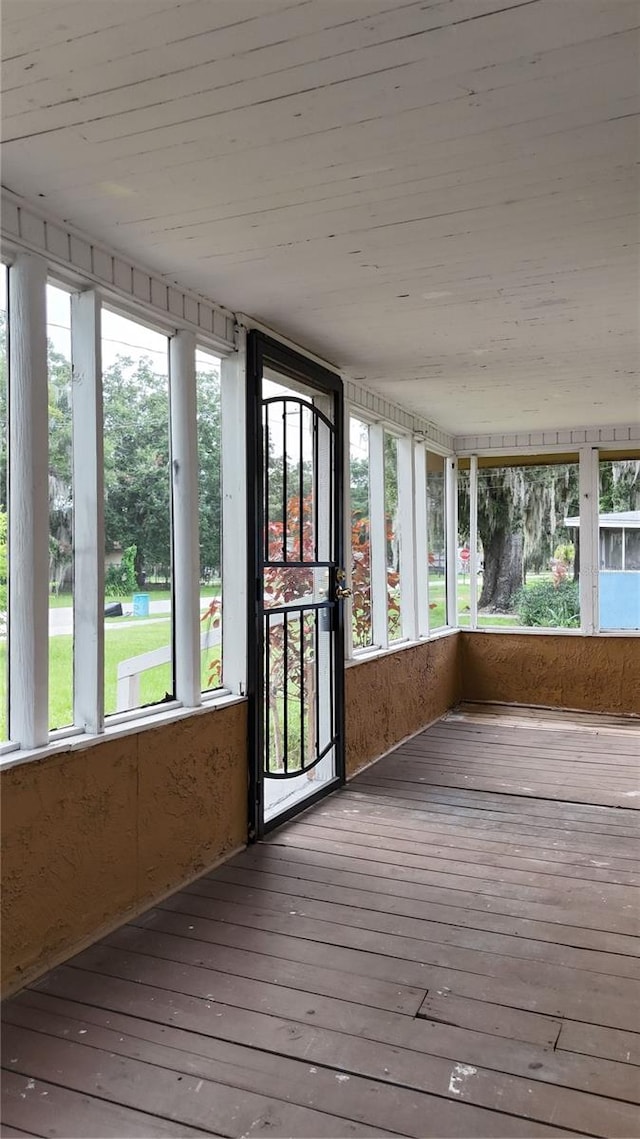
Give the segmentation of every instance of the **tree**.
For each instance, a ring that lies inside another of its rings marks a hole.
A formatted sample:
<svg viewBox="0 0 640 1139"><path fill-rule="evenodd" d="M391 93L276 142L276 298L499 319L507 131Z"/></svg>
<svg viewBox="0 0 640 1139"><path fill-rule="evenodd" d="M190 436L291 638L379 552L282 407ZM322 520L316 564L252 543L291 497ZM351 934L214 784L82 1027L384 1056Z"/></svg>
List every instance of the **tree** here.
<svg viewBox="0 0 640 1139"><path fill-rule="evenodd" d="M369 463L367 459L359 459L352 456L350 463L350 496L352 513L362 517L369 516Z"/></svg>
<svg viewBox="0 0 640 1139"><path fill-rule="evenodd" d="M525 580L527 572L538 572L549 568L551 559L559 542L569 542L569 532L563 524L564 517L578 510L578 464L544 464L537 466L504 466L480 469L478 481L478 531L484 564L482 589L478 604L480 609L507 613L513 606L515 597ZM468 477L459 481L459 535L466 542L469 538L469 484ZM576 559L576 573L580 564Z"/></svg>
<svg viewBox="0 0 640 1139"><path fill-rule="evenodd" d="M198 404L198 457L199 461L198 488L200 531L200 571L201 581L208 581L210 577L219 575L221 567L222 504L221 485L221 446L222 436L220 386L220 376L207 372L197 376Z"/></svg>
<svg viewBox="0 0 640 1139"><path fill-rule="evenodd" d="M69 361L48 342L48 424L49 446L48 484L49 498L49 580L56 591L62 587L70 573L72 544L72 490L71 467L72 463L71 370ZM6 311L0 311L0 509L6 516L7 506L8 427L7 342Z"/></svg>
<svg viewBox="0 0 640 1139"><path fill-rule="evenodd" d="M70 580L72 569L72 528L73 524L72 457L71 366L64 356L55 350L52 344L48 341L48 437L49 441L48 472L49 506L49 576L50 588L57 594Z"/></svg>
<svg viewBox="0 0 640 1139"><path fill-rule="evenodd" d="M105 538L107 551L136 546L136 574L139 586L143 585L146 573L154 569L164 572L168 581L171 564L171 548L168 393L167 378L154 375L149 360L143 359L134 365L130 359L120 358L103 376L104 432Z"/></svg>
<svg viewBox="0 0 640 1139"><path fill-rule="evenodd" d="M600 513L628 511L640 508L640 460L607 460L600 463Z"/></svg>
<svg viewBox="0 0 640 1139"><path fill-rule="evenodd" d="M143 584L145 574L157 568L169 578L171 563L171 494L169 460L169 394L167 377L155 373L150 359L136 361L121 355L103 374L105 517L105 543L107 552L137 546L136 567L138 586ZM48 342L49 455L49 522L50 580L57 590L68 582L72 558L72 394L70 362ZM201 573L204 580L219 570L221 562L221 480L220 475L221 429L219 376L210 371L198 376L198 436ZM7 510L7 393L6 312L0 311L0 510Z"/></svg>
<svg viewBox="0 0 640 1139"><path fill-rule="evenodd" d="M516 593L523 583L523 546L521 530L525 507L525 482L522 468L506 468L492 471L492 481L489 493L478 494L478 533L482 543L484 562L483 585L478 608L491 608L495 611L508 611Z"/></svg>

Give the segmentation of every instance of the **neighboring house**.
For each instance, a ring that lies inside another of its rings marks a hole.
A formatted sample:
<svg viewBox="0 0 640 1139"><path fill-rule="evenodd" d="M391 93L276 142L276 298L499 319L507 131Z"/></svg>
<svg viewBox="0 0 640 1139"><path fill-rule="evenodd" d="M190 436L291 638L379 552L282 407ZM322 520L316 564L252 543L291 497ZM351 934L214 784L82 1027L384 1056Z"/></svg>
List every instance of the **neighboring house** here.
<svg viewBox="0 0 640 1139"><path fill-rule="evenodd" d="M640 619L640 510L602 513L599 517L600 625L602 629L637 629ZM566 527L579 529L580 521L579 517L570 517L565 520Z"/></svg>

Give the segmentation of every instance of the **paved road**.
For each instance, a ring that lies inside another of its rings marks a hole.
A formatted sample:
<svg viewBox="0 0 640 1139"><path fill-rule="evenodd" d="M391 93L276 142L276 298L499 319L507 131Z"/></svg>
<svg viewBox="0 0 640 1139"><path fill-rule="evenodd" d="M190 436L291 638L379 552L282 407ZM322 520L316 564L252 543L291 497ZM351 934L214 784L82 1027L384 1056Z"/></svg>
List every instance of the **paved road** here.
<svg viewBox="0 0 640 1139"><path fill-rule="evenodd" d="M138 626L146 624L157 623L171 613L171 602L167 600L151 600L149 607L150 614L149 618L134 618L130 621L119 621L115 624L110 624L107 618L106 626L120 628L134 625ZM49 636L73 634L73 607L50 607L49 612ZM132 616L132 604L123 605L123 616ZM201 597L201 607L204 608L210 604L212 597Z"/></svg>

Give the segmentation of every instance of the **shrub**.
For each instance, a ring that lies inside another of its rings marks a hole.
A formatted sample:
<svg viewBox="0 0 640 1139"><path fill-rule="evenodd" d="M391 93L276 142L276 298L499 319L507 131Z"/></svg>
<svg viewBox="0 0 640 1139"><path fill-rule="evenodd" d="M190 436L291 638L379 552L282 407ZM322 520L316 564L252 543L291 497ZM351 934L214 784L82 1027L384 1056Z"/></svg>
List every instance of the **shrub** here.
<svg viewBox="0 0 640 1139"><path fill-rule="evenodd" d="M558 627L576 628L580 626L579 582L563 580L556 584L551 581L541 581L522 588L517 595L516 605L521 623L525 626Z"/></svg>
<svg viewBox="0 0 640 1139"><path fill-rule="evenodd" d="M123 551L122 560L118 565L110 565L105 572L105 595L109 597L120 597L133 594L137 587L137 582L135 568L135 562L137 547L133 545Z"/></svg>

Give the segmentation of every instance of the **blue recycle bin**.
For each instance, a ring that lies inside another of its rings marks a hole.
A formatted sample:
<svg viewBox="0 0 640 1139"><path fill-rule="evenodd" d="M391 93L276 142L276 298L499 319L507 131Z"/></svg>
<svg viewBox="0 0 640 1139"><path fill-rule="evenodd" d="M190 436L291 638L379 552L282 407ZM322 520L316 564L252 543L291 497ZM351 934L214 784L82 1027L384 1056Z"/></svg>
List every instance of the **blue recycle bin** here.
<svg viewBox="0 0 640 1139"><path fill-rule="evenodd" d="M133 594L133 613L134 617L149 617L149 605L150 599L149 594L144 593Z"/></svg>

